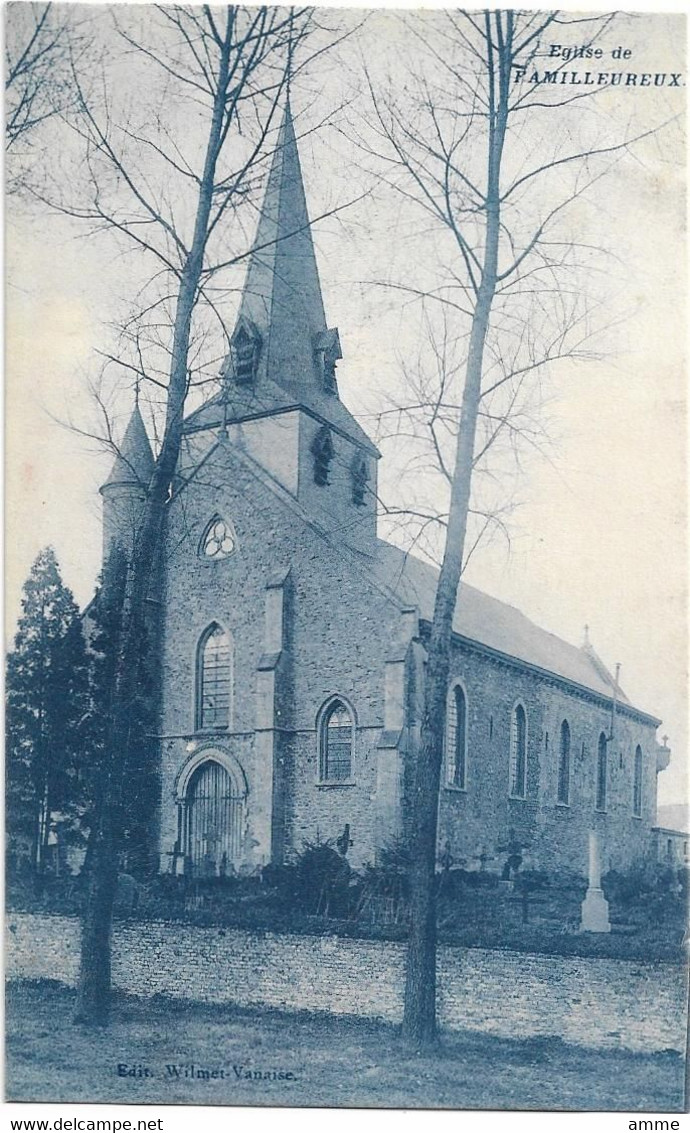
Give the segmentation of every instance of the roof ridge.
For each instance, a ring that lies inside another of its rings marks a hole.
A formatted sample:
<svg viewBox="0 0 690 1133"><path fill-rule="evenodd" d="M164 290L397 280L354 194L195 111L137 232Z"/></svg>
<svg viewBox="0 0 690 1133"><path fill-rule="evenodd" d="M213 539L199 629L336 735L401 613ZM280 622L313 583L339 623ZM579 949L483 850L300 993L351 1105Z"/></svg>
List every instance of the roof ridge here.
<svg viewBox="0 0 690 1133"><path fill-rule="evenodd" d="M622 705L633 706L600 660L595 660L578 646L536 622L517 607L462 580L461 589L471 601L457 601L454 617L453 632L466 639L547 671L610 698L615 692ZM439 571L434 564L379 537L376 544L379 551L391 550L403 561L395 586L410 587L422 608L426 598L426 610L421 614L427 621L432 616L434 595ZM409 573L424 571L426 578L405 577L406 566L409 562ZM507 625L500 617L501 611L508 615ZM428 593L433 583L434 594ZM485 608L490 603L492 610Z"/></svg>

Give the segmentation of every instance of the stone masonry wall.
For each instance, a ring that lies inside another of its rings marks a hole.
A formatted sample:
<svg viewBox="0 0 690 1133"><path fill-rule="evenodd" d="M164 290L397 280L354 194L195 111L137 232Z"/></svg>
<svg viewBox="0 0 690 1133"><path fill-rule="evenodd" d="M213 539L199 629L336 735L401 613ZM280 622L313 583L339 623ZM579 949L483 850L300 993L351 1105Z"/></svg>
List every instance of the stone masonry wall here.
<svg viewBox="0 0 690 1133"><path fill-rule="evenodd" d="M467 709L467 763L466 790L445 786L441 795L439 845L449 841L452 855L476 868L476 857L484 848L491 857L488 868L496 872L507 856L497 848L506 843L510 827L525 845L524 868L575 870L584 875L587 871L589 830L599 831L602 868L628 869L653 854L651 831L656 810L656 747L653 728L618 711L614 737L608 748L606 813L595 810L597 746L600 733L610 733L611 711L588 696L570 692L553 681L462 646L455 647L450 678L460 680L465 690ZM527 798L523 800L509 798L510 724L515 702L521 701L527 715ZM560 727L565 718L570 726L570 805L557 804L557 777ZM633 775L635 746L639 743L643 751L642 817L633 816Z"/></svg>
<svg viewBox="0 0 690 1133"><path fill-rule="evenodd" d="M161 851L170 852L177 836L177 820L173 803L175 778L194 746L214 743L238 758L249 785L248 807L265 769L251 737L256 726L257 666L264 650L264 607L267 583L274 575L290 570L290 603L286 626L291 693L278 702L284 796L284 820L288 853L308 839L337 837L348 820L353 826L352 861L357 865L374 858L376 746L383 719L384 653L397 627L399 614L394 604L367 580L365 567L356 568L345 552L338 554L281 497L281 490L269 486L226 444L205 463L171 510L168 528L168 565L164 599L162 824ZM233 642L233 682L230 727L210 734L195 731L194 710L196 648L203 630L216 619L231 633ZM332 695L344 696L352 707L356 726L356 785L319 785L315 719L325 701ZM197 545L208 520L217 512L234 525L238 548L229 558L215 563L201 560Z"/></svg>
<svg viewBox="0 0 690 1133"><path fill-rule="evenodd" d="M113 979L117 988L143 997L159 994L208 1003L230 1003L374 1018L396 1024L401 1021L405 946L398 943L248 932L165 923L118 922L114 931ZM597 1048L624 1048L636 1051L685 1050L686 975L681 968L668 964L527 955L514 952L443 947L439 951L439 1018L446 1029L468 1029L504 1037L559 1036L565 1040ZM54 979L74 987L78 974L79 928L76 918L9 913L5 961L7 978Z"/></svg>
<svg viewBox="0 0 690 1133"><path fill-rule="evenodd" d="M266 585L273 576L290 571L285 650L277 677L275 791L279 784L281 840L287 857L317 837L333 839L350 823L352 864L357 867L375 859L377 846L379 743L383 726L385 663L400 626L400 611L367 577L366 558L337 551L298 513L284 490L241 458L229 441L204 462L169 512L166 585L164 590L161 851L170 854L178 834L174 790L176 774L195 750L214 744L239 761L247 781L250 837L254 798L267 774L265 748L255 742L257 667L263 652ZM451 676L465 686L468 715L467 790L445 787L441 791L439 847L448 842L454 859L476 867L478 854L487 852L493 872L501 868L511 827L525 845L524 867L586 871L589 829L599 830L603 868L626 869L653 853L651 832L656 806L656 747L653 728L619 710L614 740L609 744L606 814L594 809L598 734L610 732L610 709L593 697L566 690L555 681L469 647L455 645ZM195 730L194 710L196 649L203 630L216 619L231 632L233 643L233 685L230 727L210 734ZM337 695L349 702L356 722L353 782L335 785L319 783L317 716L326 699ZM509 798L510 713L519 699L527 712L527 799ZM234 525L238 548L229 558L215 563L201 560L197 545L208 520L217 512ZM559 729L567 718L571 736L570 806L556 803ZM644 753L643 816L632 815L634 750L639 742ZM404 777L410 788L411 755ZM257 864L248 845L247 863Z"/></svg>

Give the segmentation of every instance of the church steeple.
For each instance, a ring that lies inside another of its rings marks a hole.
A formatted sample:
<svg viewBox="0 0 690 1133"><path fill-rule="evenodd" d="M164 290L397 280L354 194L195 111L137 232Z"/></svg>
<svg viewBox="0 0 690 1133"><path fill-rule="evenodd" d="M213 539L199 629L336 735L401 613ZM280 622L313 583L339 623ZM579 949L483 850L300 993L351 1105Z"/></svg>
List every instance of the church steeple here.
<svg viewBox="0 0 690 1133"><path fill-rule="evenodd" d="M327 325L291 108L288 101L279 130L253 245L249 257L244 289L222 374L222 391L186 418L185 433L211 429L226 430L232 423L286 412L298 407L347 436L371 456L379 457L375 446L339 398L335 367L342 354L338 330Z"/></svg>
<svg viewBox="0 0 690 1133"><path fill-rule="evenodd" d="M294 394L316 391L337 395L334 373L335 363L341 355L337 330L327 327L291 109L288 101L280 129L248 269L225 380L239 383L272 381Z"/></svg>
<svg viewBox="0 0 690 1133"><path fill-rule="evenodd" d="M253 245L249 257L245 284L223 372L221 390L184 421L191 461L197 460L206 436L213 445L222 437L226 453L236 445L295 498L324 530L370 554L376 535L376 464L379 454L369 437L340 399L335 374L336 363L342 357L337 329L327 326L291 110L288 103L280 128Z"/></svg>

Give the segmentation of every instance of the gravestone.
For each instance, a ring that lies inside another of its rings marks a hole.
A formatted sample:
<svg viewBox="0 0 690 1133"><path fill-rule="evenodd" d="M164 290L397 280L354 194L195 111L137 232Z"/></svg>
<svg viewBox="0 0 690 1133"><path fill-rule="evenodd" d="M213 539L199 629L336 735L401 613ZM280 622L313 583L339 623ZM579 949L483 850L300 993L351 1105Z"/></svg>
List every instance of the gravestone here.
<svg viewBox="0 0 690 1133"><path fill-rule="evenodd" d="M136 909L139 901L139 885L135 878L127 873L118 873L117 884L114 906L117 913L126 916L132 916Z"/></svg>

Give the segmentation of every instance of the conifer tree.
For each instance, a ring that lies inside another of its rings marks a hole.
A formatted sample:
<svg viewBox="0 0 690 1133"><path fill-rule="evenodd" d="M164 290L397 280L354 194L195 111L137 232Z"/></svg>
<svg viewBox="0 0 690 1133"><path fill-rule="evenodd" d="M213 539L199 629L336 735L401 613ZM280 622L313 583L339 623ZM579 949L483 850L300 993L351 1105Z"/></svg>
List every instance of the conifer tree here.
<svg viewBox="0 0 690 1133"><path fill-rule="evenodd" d="M23 588L22 613L7 667L6 768L7 829L11 862L19 850L21 841L29 842L32 874L40 882L48 864L50 826L65 830L79 821L85 805L85 767L90 717L88 659L79 611L70 590L63 584L54 551L50 546L39 553Z"/></svg>
<svg viewBox="0 0 690 1133"><path fill-rule="evenodd" d="M110 795L109 805L113 821L113 856L119 860L124 856L128 867L146 871L151 849L152 814L158 803L155 763L147 746L154 730L155 698L148 623L142 627L138 655L137 695L132 701L130 716L130 741L126 751L121 753L121 777L124 784L124 797ZM90 805L88 826L98 825L107 777L106 749L108 730L112 722L114 676L122 643L121 636L123 605L125 601L128 572L127 558L121 545L115 542L107 557L93 601L88 611L91 690L91 750L87 775L87 791Z"/></svg>

